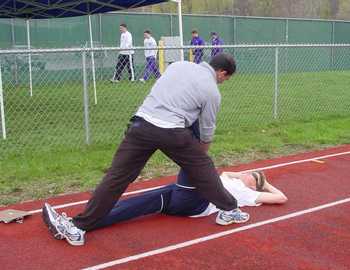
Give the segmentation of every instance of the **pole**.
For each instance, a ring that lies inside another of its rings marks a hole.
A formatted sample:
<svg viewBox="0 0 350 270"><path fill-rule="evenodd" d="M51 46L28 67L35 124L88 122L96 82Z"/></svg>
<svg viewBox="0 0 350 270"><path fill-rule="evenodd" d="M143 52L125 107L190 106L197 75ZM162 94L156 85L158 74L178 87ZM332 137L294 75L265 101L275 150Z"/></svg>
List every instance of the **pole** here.
<svg viewBox="0 0 350 270"><path fill-rule="evenodd" d="M14 65L11 69L13 73L14 71L14 76L15 84L18 85L18 72L17 57L18 56L14 55ZM15 48L16 43L15 34L14 22L14 18L11 18L11 28L12 44L12 48Z"/></svg>
<svg viewBox="0 0 350 270"><path fill-rule="evenodd" d="M180 42L181 47L183 47L184 43L183 45L183 33L182 16L182 1L180 0L178 0L178 6L179 26ZM184 59L184 52L182 49L180 53L181 55L181 61L185 60Z"/></svg>
<svg viewBox="0 0 350 270"><path fill-rule="evenodd" d="M30 93L31 98L33 96L32 81L32 68L31 53L29 53L28 56L29 74ZM31 48L30 37L30 28L29 19L26 20L27 28L27 47L30 51Z"/></svg>
<svg viewBox="0 0 350 270"><path fill-rule="evenodd" d="M233 43L234 45L238 44L237 39L237 21L236 17L233 17ZM235 59L236 57L236 49L233 49L233 55Z"/></svg>
<svg viewBox="0 0 350 270"><path fill-rule="evenodd" d="M0 111L1 117L2 135L3 139L6 139L6 134L5 117L4 104L3 91L2 76L1 65L1 61L0 64Z"/></svg>
<svg viewBox="0 0 350 270"><path fill-rule="evenodd" d="M180 43L180 47L183 47L183 33L182 16L182 4L181 0L172 0L172 1L177 3L178 7L178 15L179 29ZM180 60L183 61L184 59L184 52L182 48L180 51Z"/></svg>
<svg viewBox="0 0 350 270"><path fill-rule="evenodd" d="M90 145L90 139L89 120L89 105L88 86L87 80L86 65L86 53L85 50L82 54L82 58L83 78L83 93L84 113L84 120L85 134L86 144Z"/></svg>
<svg viewBox="0 0 350 270"><path fill-rule="evenodd" d="M285 48L284 58L284 62L283 67L284 65L283 72L288 72L289 55L289 48ZM290 20L286 19L285 30L285 44L288 44L289 42L289 21Z"/></svg>
<svg viewBox="0 0 350 270"><path fill-rule="evenodd" d="M233 19L233 40L234 38L233 43L234 45L238 44L237 35L237 20L235 16Z"/></svg>
<svg viewBox="0 0 350 270"><path fill-rule="evenodd" d="M333 45L331 48L331 70L335 69L334 68L334 47ZM331 41L334 46L335 43L335 23L333 20L332 25L332 41Z"/></svg>
<svg viewBox="0 0 350 270"><path fill-rule="evenodd" d="M97 100L96 85L95 68L94 53L95 52L91 51L91 55L92 69L93 82L94 94L94 98L95 104L97 104ZM93 48L92 28L91 23L91 15L88 15L89 28L90 42L90 47Z"/></svg>
<svg viewBox="0 0 350 270"><path fill-rule="evenodd" d="M279 51L277 46L275 49L275 64L274 81L274 99L273 106L274 104L273 113L274 119L277 119L278 113L278 59Z"/></svg>
<svg viewBox="0 0 350 270"><path fill-rule="evenodd" d="M168 15L170 16L170 36L173 36L173 23L172 14Z"/></svg>
<svg viewBox="0 0 350 270"><path fill-rule="evenodd" d="M100 12L99 17L99 38L100 46L103 47L103 37L102 30L103 32L102 25L102 15ZM102 82L103 78L104 62L104 57L101 56L100 59L100 79ZM104 51L103 54L104 56ZM102 53L101 51L100 53Z"/></svg>

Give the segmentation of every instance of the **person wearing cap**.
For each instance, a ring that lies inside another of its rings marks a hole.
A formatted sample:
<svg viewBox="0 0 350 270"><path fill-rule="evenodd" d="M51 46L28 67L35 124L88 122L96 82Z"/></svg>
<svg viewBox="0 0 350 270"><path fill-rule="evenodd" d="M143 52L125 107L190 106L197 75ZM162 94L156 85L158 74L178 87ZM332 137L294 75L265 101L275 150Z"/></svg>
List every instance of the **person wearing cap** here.
<svg viewBox="0 0 350 270"><path fill-rule="evenodd" d="M205 44L204 40L200 37L197 30L195 29L193 29L192 32L192 37L190 45L195 46L201 46L205 45ZM202 62L203 53L203 49L201 48L194 48L196 49L192 49L192 51L194 58L194 63L200 64L198 63Z"/></svg>
<svg viewBox="0 0 350 270"><path fill-rule="evenodd" d="M220 38L219 37L217 33L215 32L211 32L211 45L214 46L223 45L224 43L222 39ZM215 47L217 48L212 48L211 55L211 57L213 57L218 54L223 52L223 48L221 48Z"/></svg>

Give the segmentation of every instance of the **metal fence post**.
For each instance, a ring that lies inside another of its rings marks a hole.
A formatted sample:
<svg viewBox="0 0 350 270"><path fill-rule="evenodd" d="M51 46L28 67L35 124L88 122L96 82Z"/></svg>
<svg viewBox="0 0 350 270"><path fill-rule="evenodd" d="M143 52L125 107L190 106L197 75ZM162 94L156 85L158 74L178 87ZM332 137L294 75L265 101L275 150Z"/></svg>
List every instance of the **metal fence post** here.
<svg viewBox="0 0 350 270"><path fill-rule="evenodd" d="M97 104L97 100L96 85L95 67L94 51L92 50L91 51L91 55L92 73L93 79L94 97L95 105ZM88 15L89 33L90 41L90 45L91 49L93 49L94 45L93 46L92 28L91 19L91 15Z"/></svg>
<svg viewBox="0 0 350 270"><path fill-rule="evenodd" d="M28 58L29 76L30 95L32 98L33 94L32 77L32 61L31 54L29 51ZM29 19L26 20L27 32L27 46L28 50L31 49L31 45L30 30L30 23Z"/></svg>
<svg viewBox="0 0 350 270"><path fill-rule="evenodd" d="M173 21L172 14L169 14L170 18L170 36L173 36Z"/></svg>
<svg viewBox="0 0 350 270"><path fill-rule="evenodd" d="M14 72L15 84L18 85L18 72L17 57L18 56L14 55L14 66L10 69ZM12 48L15 48L16 42L15 35L15 31L14 18L11 18L11 26Z"/></svg>
<svg viewBox="0 0 350 270"><path fill-rule="evenodd" d="M277 46L275 49L275 63L274 80L274 94L273 109L273 113L274 119L277 119L278 113L278 77L278 65L279 49Z"/></svg>
<svg viewBox="0 0 350 270"><path fill-rule="evenodd" d="M234 45L238 44L237 39L236 41L237 37L237 24L236 17L233 17L233 45ZM233 49L233 57L236 58L237 56L237 52L236 54L237 49Z"/></svg>
<svg viewBox="0 0 350 270"><path fill-rule="evenodd" d="M1 63L1 59L0 61L0 113L1 117L2 135L3 139L6 139L6 134L5 117L4 103L3 94L3 89L2 78Z"/></svg>
<svg viewBox="0 0 350 270"><path fill-rule="evenodd" d="M238 44L237 39L237 26L236 17L233 17L233 40L234 38L233 43L234 45Z"/></svg>
<svg viewBox="0 0 350 270"><path fill-rule="evenodd" d="M289 41L289 21L290 20L286 19L285 30L285 43L287 43L288 45Z"/></svg>
<svg viewBox="0 0 350 270"><path fill-rule="evenodd" d="M82 56L83 79L83 93L84 113L84 122L85 132L86 144L90 145L90 139L89 120L89 104L88 85L87 79L86 64L86 51L83 51Z"/></svg>
<svg viewBox="0 0 350 270"><path fill-rule="evenodd" d="M335 23L333 20L332 25L332 34L331 41L333 46L331 48L331 70L335 69L334 68L334 52L335 36Z"/></svg>

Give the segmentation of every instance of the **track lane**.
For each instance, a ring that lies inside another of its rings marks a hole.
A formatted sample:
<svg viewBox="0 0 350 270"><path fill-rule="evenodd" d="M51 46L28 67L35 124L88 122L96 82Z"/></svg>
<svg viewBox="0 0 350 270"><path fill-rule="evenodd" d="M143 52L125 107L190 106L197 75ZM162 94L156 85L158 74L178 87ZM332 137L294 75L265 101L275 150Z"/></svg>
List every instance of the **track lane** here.
<svg viewBox="0 0 350 270"><path fill-rule="evenodd" d="M3 269L76 269L98 264L118 258L125 257L152 249L173 244L229 229L226 227L220 227L214 224L214 216L202 219L192 219L176 217L167 217L161 216L144 218L119 224L93 232L89 233L86 245L78 248L69 246L63 241L57 241L51 238L41 220L39 215L34 215L33 217L26 219L24 225L16 224L0 225L0 239L5 240L0 243L0 256L6 258L0 258L1 265L11 267ZM252 218L252 222L256 222L321 204L336 200L350 194L344 187L348 183L347 170L350 160L348 156L329 158L324 164L312 162L268 170L267 175L271 178L271 182L286 192L289 198L289 203L283 207L269 206L264 206L260 208L249 208ZM83 206L78 206L67 209L69 214L79 213ZM34 202L27 205L33 207ZM270 164L278 162L274 161L269 161ZM251 165L240 165L243 167ZM303 192L299 193L302 187ZM329 185L333 183L338 185Z"/></svg>

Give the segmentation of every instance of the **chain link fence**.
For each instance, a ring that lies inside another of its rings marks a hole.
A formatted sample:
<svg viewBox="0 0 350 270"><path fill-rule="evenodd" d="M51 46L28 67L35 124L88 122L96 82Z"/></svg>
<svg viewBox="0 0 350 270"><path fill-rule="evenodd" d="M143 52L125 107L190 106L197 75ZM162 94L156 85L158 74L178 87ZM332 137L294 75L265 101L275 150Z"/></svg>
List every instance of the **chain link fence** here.
<svg viewBox="0 0 350 270"><path fill-rule="evenodd" d="M54 149L81 147L87 144L92 145L114 144L121 140L127 122L149 92L158 76L154 65L146 74L145 48L135 47L132 62L128 55L119 64L120 77L115 74L119 48L94 48L0 51L1 70L0 83L0 119L1 123L0 140L0 158L10 154L26 151L54 151ZM223 45L222 50L235 56L238 71L231 79L220 86L222 97L222 106L218 116L217 133L222 134L240 128L254 128L278 121L313 119L335 115L350 115L350 58L350 45ZM200 50L200 61L210 61L213 46L196 47L184 46L182 49L185 60L194 60L193 49ZM180 48L162 48L156 66L168 65L162 59L169 61L181 52Z"/></svg>

